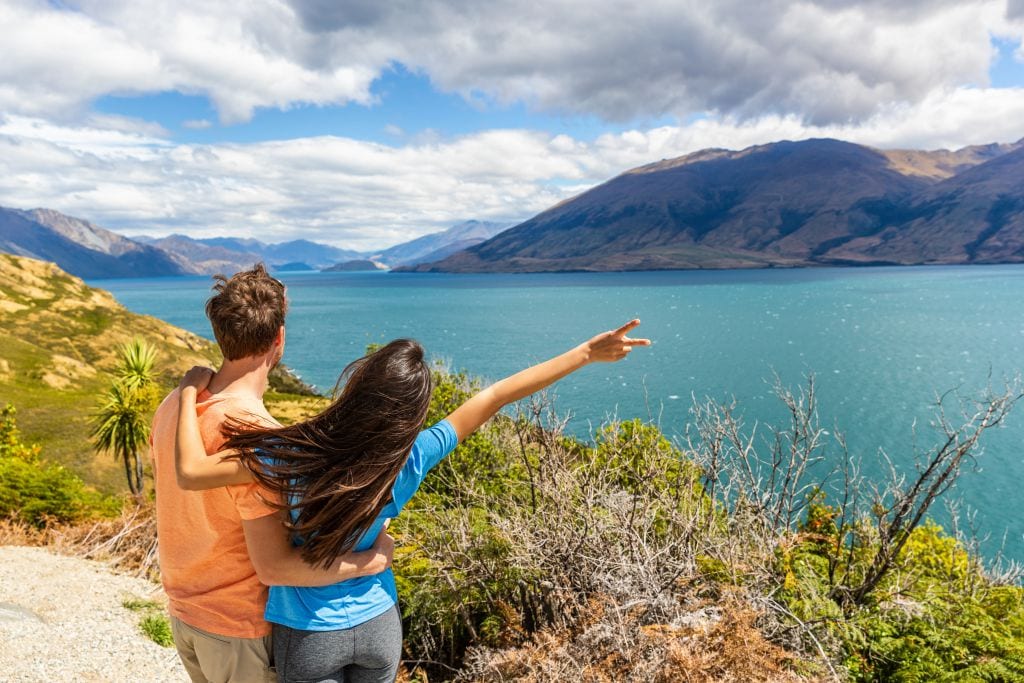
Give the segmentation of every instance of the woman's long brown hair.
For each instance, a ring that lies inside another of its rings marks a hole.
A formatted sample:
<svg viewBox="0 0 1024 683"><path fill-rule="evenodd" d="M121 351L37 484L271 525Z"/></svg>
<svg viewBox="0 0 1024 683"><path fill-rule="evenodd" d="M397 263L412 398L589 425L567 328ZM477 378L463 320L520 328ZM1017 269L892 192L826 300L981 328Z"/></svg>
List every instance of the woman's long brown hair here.
<svg viewBox="0 0 1024 683"><path fill-rule="evenodd" d="M303 422L279 428L257 428L247 423L232 420L227 427L228 439L225 447L239 450L235 456L251 471L256 482L273 494L269 502L283 509L299 511L289 529L303 539L302 555L311 565L327 567L338 556L352 549L389 501L392 487L426 418L432 389L431 374L421 346L413 340L399 339L348 365L340 376L336 399L321 413Z"/></svg>

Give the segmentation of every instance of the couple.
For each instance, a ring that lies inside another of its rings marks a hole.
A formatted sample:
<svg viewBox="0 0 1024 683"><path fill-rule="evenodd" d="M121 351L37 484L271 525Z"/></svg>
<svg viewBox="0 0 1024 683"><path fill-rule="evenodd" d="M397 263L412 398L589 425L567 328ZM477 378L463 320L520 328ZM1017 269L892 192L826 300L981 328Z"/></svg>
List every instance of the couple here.
<svg viewBox="0 0 1024 683"><path fill-rule="evenodd" d="M193 681L216 683L256 681L394 681L401 657L401 622L390 561L394 543L385 531L387 520L399 514L430 470L500 409L547 386L591 362L619 360L647 340L626 337L639 320L598 335L563 354L504 379L479 392L438 423L422 431L432 391L430 370L419 343L399 339L348 365L343 372L338 395L322 413L306 421L282 428L261 404L268 374L284 353L285 288L259 265L228 279L218 277L206 310L225 361L217 372L194 367L155 412L152 438L161 568L177 650Z"/></svg>

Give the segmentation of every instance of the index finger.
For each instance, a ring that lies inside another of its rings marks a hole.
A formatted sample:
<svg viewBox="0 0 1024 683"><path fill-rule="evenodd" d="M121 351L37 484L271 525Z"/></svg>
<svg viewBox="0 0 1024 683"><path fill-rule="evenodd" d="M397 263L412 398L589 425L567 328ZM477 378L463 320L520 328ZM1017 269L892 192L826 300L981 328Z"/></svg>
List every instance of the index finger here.
<svg viewBox="0 0 1024 683"><path fill-rule="evenodd" d="M619 328L615 330L614 335L624 335L633 329L637 327L640 323L640 319L636 318L628 322Z"/></svg>

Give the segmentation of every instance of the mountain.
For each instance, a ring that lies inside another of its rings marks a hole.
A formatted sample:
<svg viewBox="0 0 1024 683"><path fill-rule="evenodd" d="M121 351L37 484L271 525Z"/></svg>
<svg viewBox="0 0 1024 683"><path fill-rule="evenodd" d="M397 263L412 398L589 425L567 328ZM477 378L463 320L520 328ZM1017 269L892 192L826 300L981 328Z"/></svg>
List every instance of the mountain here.
<svg viewBox="0 0 1024 683"><path fill-rule="evenodd" d="M424 236L389 248L374 257L376 261L392 266L403 265L407 266L438 261L451 254L483 242L509 227L509 224L472 220L457 224L446 230Z"/></svg>
<svg viewBox="0 0 1024 683"><path fill-rule="evenodd" d="M203 244L215 247L221 247L231 251L245 253L260 253L265 244L253 238L235 238L218 237L214 238L202 238L194 240Z"/></svg>
<svg viewBox="0 0 1024 683"><path fill-rule="evenodd" d="M175 256L193 272L205 274L224 273L228 274L249 268L256 262L263 262L272 267L293 263L304 263L316 269L361 256L359 252L343 249L306 240L297 240L269 245L253 238L193 238L182 235L171 235L163 238L145 238L146 243L160 248Z"/></svg>
<svg viewBox="0 0 1024 683"><path fill-rule="evenodd" d="M54 262L63 269L83 278L140 277L179 275L189 272L187 266L167 253L153 246L141 244L88 222L47 209L21 210L0 207L0 251L12 254Z"/></svg>
<svg viewBox="0 0 1024 683"><path fill-rule="evenodd" d="M785 141L736 151L712 149L634 169L542 213L482 243L414 270L460 272L525 272L579 270L623 270L803 266L827 264L932 263L1023 261L1018 249L1020 204L1024 199L1023 144L982 146L951 152L882 151L837 140L821 139L796 142Z"/></svg>
<svg viewBox="0 0 1024 683"><path fill-rule="evenodd" d="M184 235L173 234L168 237L147 239L147 243L164 251L179 261L188 272L196 274L211 274L220 273L229 274L252 267L253 264L264 260L260 254L253 252L236 251L224 246L211 245L202 240L197 240Z"/></svg>

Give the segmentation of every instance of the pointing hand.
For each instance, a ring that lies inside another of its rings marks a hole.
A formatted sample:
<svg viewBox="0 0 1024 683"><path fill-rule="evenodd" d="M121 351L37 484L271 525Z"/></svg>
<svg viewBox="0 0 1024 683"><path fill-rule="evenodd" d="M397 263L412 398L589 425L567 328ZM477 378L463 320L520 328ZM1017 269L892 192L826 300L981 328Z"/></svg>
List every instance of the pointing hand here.
<svg viewBox="0 0 1024 683"><path fill-rule="evenodd" d="M636 339L625 336L640 324L640 319L634 319L615 330L602 333L594 337L586 343L588 349L590 362L612 362L620 360L626 357L635 346L651 346L651 340L642 338Z"/></svg>

